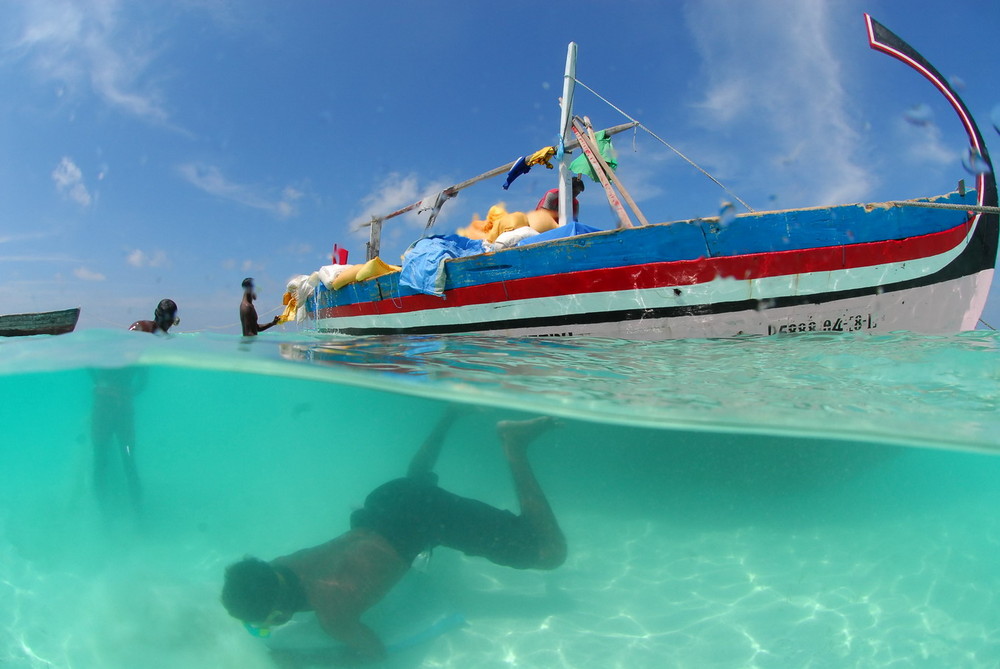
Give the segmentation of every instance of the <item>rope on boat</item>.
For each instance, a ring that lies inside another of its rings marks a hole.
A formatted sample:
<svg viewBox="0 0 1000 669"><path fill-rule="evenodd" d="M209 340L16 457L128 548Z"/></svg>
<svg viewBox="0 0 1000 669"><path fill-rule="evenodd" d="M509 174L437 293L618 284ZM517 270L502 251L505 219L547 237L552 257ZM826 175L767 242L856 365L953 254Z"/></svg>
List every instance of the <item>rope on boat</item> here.
<svg viewBox="0 0 1000 669"><path fill-rule="evenodd" d="M978 318L979 322L980 323L984 325L991 330L996 331L997 329L987 322L981 318L979 320Z"/></svg>
<svg viewBox="0 0 1000 669"><path fill-rule="evenodd" d="M717 179L673 146L660 137L650 129L624 111L578 79L576 79L576 83L586 89L607 104L644 130L672 151L715 183L725 192L736 200L747 209L750 213L756 213L756 210L751 207L743 200L724 185Z"/></svg>
<svg viewBox="0 0 1000 669"><path fill-rule="evenodd" d="M956 204L930 202L908 201L887 201L885 204L894 206L957 210L977 213L994 214L1000 214L1000 207Z"/></svg>

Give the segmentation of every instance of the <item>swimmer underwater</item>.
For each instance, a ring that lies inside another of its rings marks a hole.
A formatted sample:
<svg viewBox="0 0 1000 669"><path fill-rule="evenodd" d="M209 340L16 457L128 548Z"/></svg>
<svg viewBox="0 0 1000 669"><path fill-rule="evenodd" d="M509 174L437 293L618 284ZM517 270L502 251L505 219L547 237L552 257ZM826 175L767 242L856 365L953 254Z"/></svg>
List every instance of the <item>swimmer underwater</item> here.
<svg viewBox="0 0 1000 669"><path fill-rule="evenodd" d="M553 418L498 422L497 429L512 475L521 511L520 515L439 489L433 468L456 413L447 412L410 462L406 477L387 482L368 495L363 508L350 515L351 530L328 542L268 561L248 557L227 567L221 599L226 609L255 635L266 636L272 628L288 622L297 611L314 611L323 631L346 646L324 653L271 650L284 666L299 666L299 662L346 666L378 661L386 656L386 648L378 635L361 621L362 614L382 599L405 574L418 554L436 546L450 547L472 556L481 556L497 564L520 569L556 569L566 558L566 540L528 461L526 448L537 436L554 425Z"/></svg>

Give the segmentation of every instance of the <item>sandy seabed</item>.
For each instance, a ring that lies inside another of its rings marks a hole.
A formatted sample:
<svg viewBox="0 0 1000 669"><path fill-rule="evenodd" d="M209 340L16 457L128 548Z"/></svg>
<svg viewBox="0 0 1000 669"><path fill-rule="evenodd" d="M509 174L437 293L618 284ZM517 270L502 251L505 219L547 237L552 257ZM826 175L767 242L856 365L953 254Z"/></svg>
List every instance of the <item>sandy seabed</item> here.
<svg viewBox="0 0 1000 669"><path fill-rule="evenodd" d="M826 667L980 667L1000 663L1000 618L993 593L1000 591L995 556L1000 554L1000 535L995 529L956 537L953 519L927 517L920 523L824 527L797 534L766 526L704 532L648 520L614 521L606 517L570 516L562 521L572 549L566 565L552 572L516 571L438 548L425 572L413 571L389 598L370 613L368 622L390 642L449 613L463 613L469 625L388 658L383 667L487 668ZM15 669L43 667L106 668L159 667L254 668L274 666L260 641L249 636L218 605L218 576L225 561L196 545L168 547L176 564L189 567L172 573L151 566L151 556L167 548L148 545L89 573L43 572L13 554L3 555L0 664Z"/></svg>

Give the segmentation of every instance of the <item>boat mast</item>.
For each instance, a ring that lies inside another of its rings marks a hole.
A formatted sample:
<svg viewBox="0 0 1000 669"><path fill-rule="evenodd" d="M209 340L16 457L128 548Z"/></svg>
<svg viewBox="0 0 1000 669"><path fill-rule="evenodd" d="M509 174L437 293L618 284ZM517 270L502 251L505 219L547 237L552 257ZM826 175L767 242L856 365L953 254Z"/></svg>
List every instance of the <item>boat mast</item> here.
<svg viewBox="0 0 1000 669"><path fill-rule="evenodd" d="M570 138L572 117L573 98L576 80L575 76L577 52L577 46L576 42L571 42L568 47L561 102L560 139L559 154L561 158L559 164L559 226L567 225L572 208L572 202L573 196L571 184L571 173L569 169L569 158L566 154L565 147Z"/></svg>

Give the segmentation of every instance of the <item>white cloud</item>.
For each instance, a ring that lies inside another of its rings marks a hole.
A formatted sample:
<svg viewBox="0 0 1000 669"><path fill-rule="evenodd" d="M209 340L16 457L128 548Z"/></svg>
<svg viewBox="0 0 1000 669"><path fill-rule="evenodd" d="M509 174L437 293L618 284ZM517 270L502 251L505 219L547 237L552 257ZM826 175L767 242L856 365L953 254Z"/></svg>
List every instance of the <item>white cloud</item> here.
<svg viewBox="0 0 1000 669"><path fill-rule="evenodd" d="M350 229L356 232L360 230L366 237L368 228L362 226L370 221L373 216L384 215L423 199L428 199L430 206L437 194L452 184L438 181L421 184L417 176L412 174L404 176L398 173L391 173L374 190L362 198L360 202L361 213L351 220ZM404 222L414 227L421 227L426 224L427 212L418 213L422 205L385 225L391 225L394 221ZM448 206L446 203L437 220L439 223L448 219Z"/></svg>
<svg viewBox="0 0 1000 669"><path fill-rule="evenodd" d="M900 120L897 125L898 129L908 144L907 152L910 159L920 163L938 166L957 165L962 158L962 154L946 144L943 140L941 128L933 123L918 127Z"/></svg>
<svg viewBox="0 0 1000 669"><path fill-rule="evenodd" d="M68 157L63 157L51 174L58 191L84 207L90 206L92 198L83 181L83 174L77 165Z"/></svg>
<svg viewBox="0 0 1000 669"><path fill-rule="evenodd" d="M73 274L78 278L85 281L102 281L106 280L106 276L103 274L89 269L83 266L81 266L73 270Z"/></svg>
<svg viewBox="0 0 1000 669"><path fill-rule="evenodd" d="M229 180L218 167L197 163L187 163L177 166L177 173L187 182L205 192L217 197L235 202L250 207L270 212L280 218L286 218L297 214L295 202L303 196L302 192L290 186L284 188L279 197L269 197L261 192L255 187Z"/></svg>
<svg viewBox="0 0 1000 669"><path fill-rule="evenodd" d="M810 204L828 204L860 200L871 191L874 179L865 166L863 135L856 129L844 88L840 62L831 47L833 28L827 3L796 0L771 0L767 2L731 2L708 0L687 5L686 20L700 52L705 85L701 101L694 106L700 119L733 151L747 152L736 168L759 188L782 188L782 181Z"/></svg>
<svg viewBox="0 0 1000 669"><path fill-rule="evenodd" d="M23 25L13 50L29 60L41 77L75 89L88 87L108 104L128 114L156 124L168 124L168 115L157 89L140 81L149 79L149 67L155 54L149 35L134 25L123 25L119 15L121 4L116 0L52 0L45 2L22 2Z"/></svg>
<svg viewBox="0 0 1000 669"><path fill-rule="evenodd" d="M161 250L156 250L150 255L140 249L134 249L128 253L126 259L128 264L136 268L153 267L161 267L166 266L169 262L165 252Z"/></svg>

